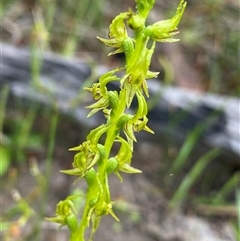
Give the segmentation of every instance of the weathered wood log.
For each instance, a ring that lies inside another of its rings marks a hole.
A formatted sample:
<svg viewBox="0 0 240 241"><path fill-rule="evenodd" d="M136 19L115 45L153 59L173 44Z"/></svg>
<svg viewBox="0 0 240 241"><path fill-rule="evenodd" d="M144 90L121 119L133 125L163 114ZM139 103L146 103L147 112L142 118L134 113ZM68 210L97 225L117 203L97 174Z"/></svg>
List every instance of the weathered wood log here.
<svg viewBox="0 0 240 241"><path fill-rule="evenodd" d="M149 89L153 98L150 102L155 100L156 104L152 106L149 115L149 126L155 131L155 135L150 135L140 134L140 136L158 142L163 135L168 135L181 142L185 139L187 134L196 127L201 126L199 141L211 147L217 147L228 153L232 154L236 157L240 157L240 99L234 97L224 96L208 93L200 94L176 87L163 87L157 80L149 81ZM87 111L84 107L87 102L82 102L77 107L73 107L72 100L77 97L85 80L90 76L91 70L81 59L66 59L58 55L49 53L45 53L41 55L42 61L39 75L36 82L32 81L31 54L29 50L17 48L3 43L1 43L1 65L0 86L6 85L9 86L12 96L16 96L30 101L34 100L43 104L48 105L57 104L60 110L64 113L71 114L76 120L90 128L98 124L100 115L86 119ZM111 85L110 88L117 89L117 86ZM136 103L133 102L132 108L136 107Z"/></svg>
<svg viewBox="0 0 240 241"><path fill-rule="evenodd" d="M150 89L155 93L157 88L160 88L162 93L162 98L154 108L150 111L149 116L150 123L155 127L152 128L162 129L167 127L172 134L176 138L181 135L184 140L188 133L196 127L196 128L200 127L201 136L200 140L212 147L217 147L240 156L240 99L232 97L219 95L210 93L200 93L192 92L188 90L175 87L161 87L160 84L155 82L156 83L150 84ZM166 124L161 126L161 123L165 123Z"/></svg>

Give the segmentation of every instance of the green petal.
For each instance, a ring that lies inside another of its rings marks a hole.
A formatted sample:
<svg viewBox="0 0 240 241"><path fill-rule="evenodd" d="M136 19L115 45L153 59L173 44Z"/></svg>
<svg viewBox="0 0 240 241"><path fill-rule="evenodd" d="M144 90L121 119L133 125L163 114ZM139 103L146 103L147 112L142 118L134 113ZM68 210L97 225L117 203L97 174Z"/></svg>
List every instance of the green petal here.
<svg viewBox="0 0 240 241"><path fill-rule="evenodd" d="M79 168L73 168L75 169L64 170L60 170L61 173L63 173L71 175L81 176L82 174L82 170L81 172Z"/></svg>
<svg viewBox="0 0 240 241"><path fill-rule="evenodd" d="M126 173L135 174L142 173L142 171L129 165L129 164L126 163L120 167L119 166L119 170Z"/></svg>

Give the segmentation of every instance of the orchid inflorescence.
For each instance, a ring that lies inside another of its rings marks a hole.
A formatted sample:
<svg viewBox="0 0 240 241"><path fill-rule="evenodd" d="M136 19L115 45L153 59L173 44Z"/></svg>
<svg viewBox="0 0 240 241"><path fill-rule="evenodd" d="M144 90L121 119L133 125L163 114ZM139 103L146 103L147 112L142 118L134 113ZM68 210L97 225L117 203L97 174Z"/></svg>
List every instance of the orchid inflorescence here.
<svg viewBox="0 0 240 241"><path fill-rule="evenodd" d="M67 226L70 231L70 241L85 241L85 231L89 227L91 221L91 233L88 240L92 240L103 215L110 214L115 220L120 221L112 209L113 202L111 198L108 182L108 178L111 173L116 174L122 182L121 172L133 174L142 172L131 166L131 162L133 150L133 144L136 140L135 133L144 130L150 133L155 133L147 126L148 118L147 119L148 108L145 97L149 96L147 83L146 80L157 76L159 72L153 72L149 70L152 54L153 54L156 42L174 42L179 40L172 37L178 33L177 27L181 19L186 6L185 0L181 0L178 7L175 16L167 20L162 20L146 27L145 24L146 19L156 0L135 0L137 12L130 9L126 12L121 13L114 18L109 28L109 38L97 38L105 44L105 45L114 49L109 55L124 53L126 63L124 67L119 67L104 74L100 77L98 82L84 89L92 94L95 103L86 107L90 110L89 117L100 111L104 112L107 122L90 131L86 138L86 141L76 147L69 149L76 152L71 169L61 171L64 173L85 179L88 186L85 197L85 204L83 212L79 221L74 205L74 200L75 196L70 196L57 204L56 215L48 220ZM120 91L108 91L107 84L113 81L118 82ZM135 114L131 114L126 110L130 107L135 96L137 100L137 109ZM112 147L116 143L120 144L118 152L115 156L111 156ZM133 30L134 38L128 35L129 30ZM119 73L124 71L123 77L119 77Z"/></svg>

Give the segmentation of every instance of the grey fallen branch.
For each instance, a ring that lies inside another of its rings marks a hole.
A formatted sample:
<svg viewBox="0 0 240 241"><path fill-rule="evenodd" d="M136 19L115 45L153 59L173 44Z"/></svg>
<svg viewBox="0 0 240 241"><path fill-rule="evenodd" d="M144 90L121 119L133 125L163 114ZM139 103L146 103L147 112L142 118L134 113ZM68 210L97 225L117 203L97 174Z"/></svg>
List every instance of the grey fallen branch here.
<svg viewBox="0 0 240 241"><path fill-rule="evenodd" d="M240 152L240 99L232 97L208 93L200 94L175 87L165 87L155 80L149 81L150 99L149 126L154 130L155 135L141 133L139 136L150 141L159 142L165 136L169 136L179 143L183 142L189 132L195 127L201 125L203 126L199 140L199 142L212 148L216 147L222 149L223 152L235 156L239 160ZM98 124L102 117L101 115L96 115L90 118L86 119L88 111L84 108L86 105L86 101L81 102L77 107L74 107L72 100L78 96L79 92L82 88L84 81L91 75L91 69L82 59L66 59L61 56L50 53L45 53L39 57L42 59L40 74L37 85L32 81L31 66L31 56L28 49L17 48L7 44L1 43L2 48L1 57L1 67L0 84L1 88L5 85L9 86L11 95L10 100L15 97L21 98L27 101L35 101L46 106L57 105L61 112L70 115L81 124L90 128ZM113 84L110 88L117 89ZM134 101L132 107L134 109Z"/></svg>

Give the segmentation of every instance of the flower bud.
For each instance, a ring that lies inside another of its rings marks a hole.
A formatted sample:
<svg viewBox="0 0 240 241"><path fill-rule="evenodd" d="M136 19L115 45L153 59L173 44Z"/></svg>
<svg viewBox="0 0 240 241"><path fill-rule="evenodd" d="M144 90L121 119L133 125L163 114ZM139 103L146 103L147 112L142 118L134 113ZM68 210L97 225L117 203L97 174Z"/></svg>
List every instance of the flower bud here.
<svg viewBox="0 0 240 241"><path fill-rule="evenodd" d="M121 46L125 54L127 63L126 63L128 66L129 62L131 62L132 59L131 58L133 54L134 50L134 43L132 39L133 38L128 37L126 38L122 41Z"/></svg>
<svg viewBox="0 0 240 241"><path fill-rule="evenodd" d="M118 161L115 157L111 157L113 158L108 159L106 166L106 169L105 169L108 175L115 171L117 169L118 165Z"/></svg>
<svg viewBox="0 0 240 241"><path fill-rule="evenodd" d="M85 173L85 179L88 185L89 186L95 185L94 184L96 180L96 173L93 167Z"/></svg>
<svg viewBox="0 0 240 241"><path fill-rule="evenodd" d="M125 114L121 116L118 120L116 125L118 129L122 129L126 122L132 118L134 116L129 114Z"/></svg>
<svg viewBox="0 0 240 241"><path fill-rule="evenodd" d="M68 214L65 218L65 222L68 227L69 228L71 232L75 232L77 230L78 222L76 216L72 213L70 214Z"/></svg>
<svg viewBox="0 0 240 241"><path fill-rule="evenodd" d="M118 99L118 95L117 91L110 91L109 90L108 95L109 104L112 110L112 113L115 113L116 109L117 110L119 102Z"/></svg>
<svg viewBox="0 0 240 241"><path fill-rule="evenodd" d="M98 143L97 146L98 151L100 155L100 160L102 160L106 157L106 153L105 146L101 144Z"/></svg>

